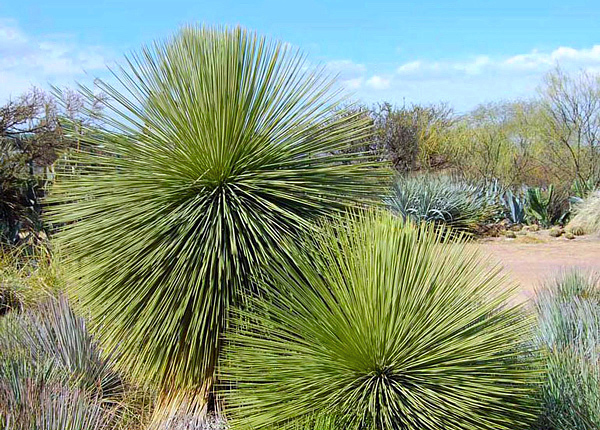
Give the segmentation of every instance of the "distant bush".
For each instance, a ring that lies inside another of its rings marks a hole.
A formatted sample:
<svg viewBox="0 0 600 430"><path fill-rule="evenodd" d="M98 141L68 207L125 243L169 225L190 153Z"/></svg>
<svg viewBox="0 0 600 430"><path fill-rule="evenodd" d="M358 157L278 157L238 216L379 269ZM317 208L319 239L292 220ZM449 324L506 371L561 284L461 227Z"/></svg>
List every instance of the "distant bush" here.
<svg viewBox="0 0 600 430"><path fill-rule="evenodd" d="M500 209L496 202L496 197L488 194L486 186L474 185L462 180L446 176L419 175L399 178L394 187L392 195L388 202L390 209L404 218L419 223L432 223L445 224L459 230L470 231L475 230L478 225L492 218Z"/></svg>
<svg viewBox="0 0 600 430"><path fill-rule="evenodd" d="M600 279L592 275L588 275L576 271L567 274L553 282L537 293L535 303L539 321L541 345L545 351L547 376L541 392L542 414L535 428L542 430L587 430L600 428Z"/></svg>
<svg viewBox="0 0 600 430"><path fill-rule="evenodd" d="M55 163L68 149L81 147L82 126L93 124L100 109L96 103L87 103L75 93L67 90L62 93L60 101L36 88L0 107L0 243L11 244L30 242L36 243L45 238L42 215L43 209L42 201L55 176ZM68 118L75 127L68 130L63 126L62 118Z"/></svg>

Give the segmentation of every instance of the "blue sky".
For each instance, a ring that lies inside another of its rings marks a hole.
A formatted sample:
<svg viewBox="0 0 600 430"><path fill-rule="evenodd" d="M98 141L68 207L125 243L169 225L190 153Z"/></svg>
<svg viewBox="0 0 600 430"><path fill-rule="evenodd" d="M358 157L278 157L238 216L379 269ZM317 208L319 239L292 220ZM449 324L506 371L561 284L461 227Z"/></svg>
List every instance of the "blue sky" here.
<svg viewBox="0 0 600 430"><path fill-rule="evenodd" d="M45 86L49 83L71 86L75 80L87 82L94 76L106 77L105 66L121 60L124 54L158 38L163 38L186 23L238 24L298 46L305 51L312 63L326 65L357 98L367 103L386 100L396 103L430 103L445 101L463 111L483 102L532 96L547 71L559 64L568 71L587 70L600 73L600 2L592 0L547 1L446 1L442 0L398 1L232 1L134 0L58 1L0 0L0 101L17 95L31 85Z"/></svg>

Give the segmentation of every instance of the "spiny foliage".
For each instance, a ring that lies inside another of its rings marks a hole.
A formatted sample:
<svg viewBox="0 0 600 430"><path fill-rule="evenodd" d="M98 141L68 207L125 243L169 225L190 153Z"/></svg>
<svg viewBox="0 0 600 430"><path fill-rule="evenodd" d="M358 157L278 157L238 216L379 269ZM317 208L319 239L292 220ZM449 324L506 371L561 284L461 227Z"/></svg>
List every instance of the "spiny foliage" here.
<svg viewBox="0 0 600 430"><path fill-rule="evenodd" d="M120 377L110 366L110 361L100 353L95 342L87 331L84 320L74 314L64 297L50 299L45 303L21 313L14 311L0 318L0 427L18 430L43 429L53 430L74 429L114 429L118 418L123 415L121 406L125 387Z"/></svg>
<svg viewBox="0 0 600 430"><path fill-rule="evenodd" d="M536 380L537 361L524 345L530 334L530 323L518 307L501 307L511 293L497 270L484 265L474 250L462 242L443 244L445 233L432 225L415 227L390 214L374 214L362 219L357 217L325 227L322 232L295 249L296 270L284 262L271 265L264 286L270 293L267 299L253 301L252 311L240 311L236 330L231 330L222 377L233 388L225 394L233 424L245 428L293 428L297 423L317 414L340 418L344 428L481 430L525 428L534 415L532 387Z"/></svg>
<svg viewBox="0 0 600 430"><path fill-rule="evenodd" d="M27 312L21 319L23 327L22 334L18 336L18 342L26 351L32 361L43 361L50 360L55 368L68 375L81 387L103 397L107 401L117 401L122 397L125 387L122 379L113 368L113 357L100 349L97 342L89 332L85 319L75 314L64 296L49 300L33 312Z"/></svg>
<svg viewBox="0 0 600 430"><path fill-rule="evenodd" d="M368 122L355 115L338 115L342 100L328 77L307 67L301 55L286 46L240 29L214 29L190 27L163 43L157 43L131 58L117 74L121 88L99 83L106 96L106 129L96 133L95 150L76 156L77 172L59 183L54 221L67 225L59 235L73 272L80 278L75 291L96 322L101 323L102 339L121 352L121 362L133 375L159 382L166 389L188 389L204 392L211 384L231 305L240 301L241 292L269 256L286 253L282 240L313 228L313 220L379 197L388 173L375 167L366 156L354 153L351 164L341 151L371 134Z"/></svg>
<svg viewBox="0 0 600 430"><path fill-rule="evenodd" d="M489 201L483 187L476 186L455 178L444 176L437 176L423 175L421 176L410 176L398 178L391 196L388 201L391 210L405 218L418 223L422 222L444 224L459 230L472 230L482 222L490 218L497 209Z"/></svg>
<svg viewBox="0 0 600 430"><path fill-rule="evenodd" d="M547 376L541 392L542 413L535 428L547 430L582 430L600 427L600 279L597 275L576 271L572 271L559 277L537 292L535 304L539 322L539 341L546 355Z"/></svg>

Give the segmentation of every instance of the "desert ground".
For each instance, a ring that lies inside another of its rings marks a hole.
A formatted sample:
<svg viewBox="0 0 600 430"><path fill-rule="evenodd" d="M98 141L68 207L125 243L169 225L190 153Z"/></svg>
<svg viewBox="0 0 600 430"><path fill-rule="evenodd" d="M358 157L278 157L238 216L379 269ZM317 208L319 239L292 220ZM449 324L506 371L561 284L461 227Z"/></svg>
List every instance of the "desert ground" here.
<svg viewBox="0 0 600 430"><path fill-rule="evenodd" d="M519 235L514 239L509 239L504 237L484 239L477 244L483 254L502 265L510 278L519 285L518 299L529 300L534 296L536 288L543 286L544 282L555 277L559 274L574 268L580 268L586 270L593 270L600 273L600 237L594 236L580 236L570 240L563 237L554 238L549 236L547 230Z"/></svg>

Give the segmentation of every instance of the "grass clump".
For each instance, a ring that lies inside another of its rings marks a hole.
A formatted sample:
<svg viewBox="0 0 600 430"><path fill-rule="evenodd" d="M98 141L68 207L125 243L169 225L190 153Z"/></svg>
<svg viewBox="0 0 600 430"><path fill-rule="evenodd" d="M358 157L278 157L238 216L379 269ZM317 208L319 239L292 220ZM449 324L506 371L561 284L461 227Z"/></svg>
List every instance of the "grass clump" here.
<svg viewBox="0 0 600 430"><path fill-rule="evenodd" d="M535 303L539 321L540 333L539 339L546 356L547 376L541 392L542 414L536 429L545 430L585 430L600 428L600 279L595 275L574 271L564 275L537 292Z"/></svg>
<svg viewBox="0 0 600 430"><path fill-rule="evenodd" d="M234 388L225 394L232 424L248 428L293 428L308 418L320 414L340 420L339 428L362 429L417 429L422 430L525 429L536 415L532 387L537 379L534 355L522 356L521 349L531 333L531 324L519 307L502 307L510 292L496 269L486 267L474 250L463 243L443 244L445 232L430 225L414 226L389 213L350 218L324 227L323 231L294 250L297 264L295 268L285 261L271 265L264 289L270 292L265 299L252 300L250 312L240 312L237 329L231 333L222 377Z"/></svg>
<svg viewBox="0 0 600 430"><path fill-rule="evenodd" d="M595 191L574 207L575 214L572 218L566 228L571 231L576 235L589 234L600 234L600 191Z"/></svg>
<svg viewBox="0 0 600 430"><path fill-rule="evenodd" d="M64 282L62 269L52 257L47 247L43 246L30 247L25 246L21 247L0 247L0 317L12 310L20 311L35 305L64 288Z"/></svg>

